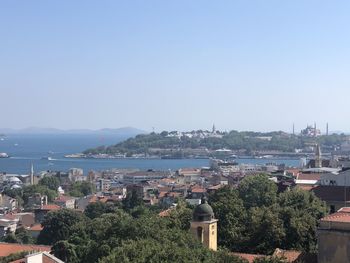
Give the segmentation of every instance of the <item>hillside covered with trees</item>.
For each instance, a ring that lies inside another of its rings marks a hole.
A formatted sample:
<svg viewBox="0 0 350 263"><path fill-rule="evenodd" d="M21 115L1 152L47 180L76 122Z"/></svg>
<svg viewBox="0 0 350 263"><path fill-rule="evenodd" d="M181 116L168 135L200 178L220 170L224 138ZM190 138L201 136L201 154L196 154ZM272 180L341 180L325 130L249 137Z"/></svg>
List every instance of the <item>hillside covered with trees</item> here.
<svg viewBox="0 0 350 263"><path fill-rule="evenodd" d="M162 131L164 132L139 135L112 146L102 146L95 148L86 150L84 154L137 154L149 154L151 149L171 149L175 150L188 149L198 149L203 147L209 150L228 149L237 151L242 149L248 153L255 151L270 151L293 152L297 149L301 149L311 144L318 143L326 149L333 149L340 146L341 143L345 141L346 137L344 134L340 135L336 134L326 136L324 135L314 138L293 135L282 132L271 132L267 133L255 132L243 132L233 131L214 134L218 136L195 136L204 133L208 133L208 131L192 131L193 136L173 136L177 132L172 132Z"/></svg>

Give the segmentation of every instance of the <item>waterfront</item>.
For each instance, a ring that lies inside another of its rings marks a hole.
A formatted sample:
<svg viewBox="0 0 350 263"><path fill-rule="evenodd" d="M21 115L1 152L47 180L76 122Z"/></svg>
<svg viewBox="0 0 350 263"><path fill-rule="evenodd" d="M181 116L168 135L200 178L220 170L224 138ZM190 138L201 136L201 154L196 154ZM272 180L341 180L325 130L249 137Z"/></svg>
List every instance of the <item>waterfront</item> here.
<svg viewBox="0 0 350 263"><path fill-rule="evenodd" d="M64 155L74 153L80 152L88 148L95 147L101 145L111 145L125 139L125 137L106 136L94 135L75 135L13 135L6 137L5 141L0 141L0 152L6 152L12 157L0 159L0 172L26 174L29 172L31 164L33 164L35 171L52 170L58 171L60 170L65 171L71 168L82 168L85 173L91 170L102 170L114 168L135 168L143 170L151 169L158 170L174 170L185 167L201 167L209 165L209 159L169 159L165 160L157 159L94 159L64 158ZM282 163L291 166L299 166L299 160L295 160L289 159L285 160L281 159L276 160L272 159L237 159L238 163L264 164L269 162ZM52 160L43 159L43 157L51 157Z"/></svg>

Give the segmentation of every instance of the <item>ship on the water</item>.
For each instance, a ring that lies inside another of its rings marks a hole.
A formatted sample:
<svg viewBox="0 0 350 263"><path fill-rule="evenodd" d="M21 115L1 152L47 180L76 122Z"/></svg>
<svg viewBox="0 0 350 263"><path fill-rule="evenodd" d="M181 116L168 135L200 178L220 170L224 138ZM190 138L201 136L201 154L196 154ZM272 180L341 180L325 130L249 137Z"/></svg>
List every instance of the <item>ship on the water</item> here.
<svg viewBox="0 0 350 263"><path fill-rule="evenodd" d="M0 158L9 158L9 155L8 154L3 152L4 153L0 153Z"/></svg>

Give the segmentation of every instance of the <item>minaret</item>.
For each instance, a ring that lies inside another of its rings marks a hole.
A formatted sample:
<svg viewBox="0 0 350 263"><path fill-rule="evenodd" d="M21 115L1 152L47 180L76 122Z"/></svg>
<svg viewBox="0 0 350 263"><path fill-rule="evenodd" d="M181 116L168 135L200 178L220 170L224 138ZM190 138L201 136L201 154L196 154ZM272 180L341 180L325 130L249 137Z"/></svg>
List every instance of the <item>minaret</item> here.
<svg viewBox="0 0 350 263"><path fill-rule="evenodd" d="M322 168L322 162L321 153L321 149L319 144L316 144L315 160L315 168Z"/></svg>
<svg viewBox="0 0 350 263"><path fill-rule="evenodd" d="M295 124L293 122L293 135L295 135Z"/></svg>
<svg viewBox="0 0 350 263"><path fill-rule="evenodd" d="M213 135L216 131L215 124L213 124L212 131Z"/></svg>
<svg viewBox="0 0 350 263"><path fill-rule="evenodd" d="M33 164L31 164L30 179L30 184L33 185L34 185L34 171Z"/></svg>
<svg viewBox="0 0 350 263"><path fill-rule="evenodd" d="M314 124L314 137L318 136L317 135L317 130L316 121Z"/></svg>
<svg viewBox="0 0 350 263"><path fill-rule="evenodd" d="M326 134L328 137L329 133L329 127L327 122L326 127Z"/></svg>
<svg viewBox="0 0 350 263"><path fill-rule="evenodd" d="M197 206L194 210L193 216L193 220L191 221L191 225L190 230L194 237L200 241L204 246L212 250L217 251L217 224L218 220L214 216L213 210L206 200L203 200L201 204Z"/></svg>

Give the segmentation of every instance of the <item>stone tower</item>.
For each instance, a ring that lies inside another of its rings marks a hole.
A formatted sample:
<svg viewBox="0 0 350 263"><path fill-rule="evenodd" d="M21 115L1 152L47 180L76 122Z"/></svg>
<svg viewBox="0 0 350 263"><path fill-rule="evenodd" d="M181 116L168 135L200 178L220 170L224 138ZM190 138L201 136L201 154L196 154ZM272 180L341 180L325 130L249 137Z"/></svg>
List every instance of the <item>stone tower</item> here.
<svg viewBox="0 0 350 263"><path fill-rule="evenodd" d="M203 200L201 204L197 206L194 210L193 216L193 220L191 222L191 226L190 230L194 237L198 239L203 245L212 250L217 251L217 224L218 220L215 220L213 210L206 200Z"/></svg>
<svg viewBox="0 0 350 263"><path fill-rule="evenodd" d="M321 149L319 144L316 144L315 160L315 168L322 168L322 162Z"/></svg>

